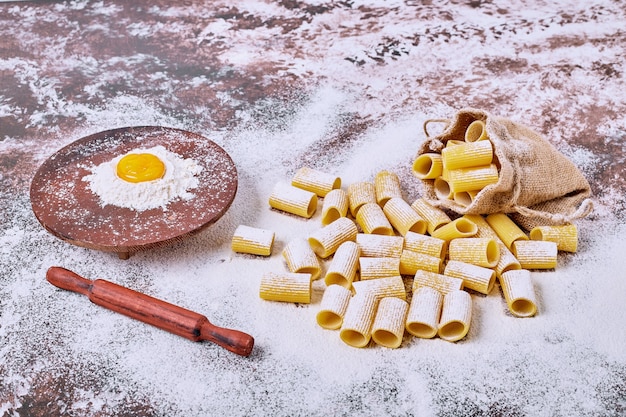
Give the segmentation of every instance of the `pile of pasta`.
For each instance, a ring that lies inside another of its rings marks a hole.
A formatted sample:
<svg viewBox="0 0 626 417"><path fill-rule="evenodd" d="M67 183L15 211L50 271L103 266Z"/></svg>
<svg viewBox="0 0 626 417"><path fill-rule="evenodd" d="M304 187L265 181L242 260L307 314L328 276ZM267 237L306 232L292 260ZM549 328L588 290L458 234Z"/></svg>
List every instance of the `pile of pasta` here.
<svg viewBox="0 0 626 417"><path fill-rule="evenodd" d="M286 270L264 273L258 293L263 300L311 304L312 282L323 278L324 291L316 318L318 326L339 331L340 340L351 346L364 347L373 343L390 348L400 347L406 333L419 338L438 338L453 342L463 339L469 331L472 313L473 294L489 294L498 281L510 313L518 317L529 317L537 314L537 302L530 270L556 268L558 251L576 252L578 237L576 225L536 227L527 235L506 214L466 215L453 219L444 211L419 198L410 204L403 197L399 177L391 171L379 171L373 180L353 183L343 190L340 177L305 167L297 171L290 183L277 183L269 199L270 208L310 219L316 211L319 197L323 199L320 227L310 234L288 242L282 252ZM275 235L272 231L242 225L233 233L232 248L235 252L271 256Z"/></svg>

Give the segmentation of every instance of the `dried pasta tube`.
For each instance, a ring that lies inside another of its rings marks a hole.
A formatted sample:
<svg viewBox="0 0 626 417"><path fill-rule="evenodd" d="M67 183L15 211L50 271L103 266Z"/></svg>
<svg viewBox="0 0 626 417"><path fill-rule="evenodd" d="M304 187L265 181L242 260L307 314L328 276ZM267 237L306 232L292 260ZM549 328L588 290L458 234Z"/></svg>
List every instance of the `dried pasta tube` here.
<svg viewBox="0 0 626 417"><path fill-rule="evenodd" d="M356 182L358 183L353 183L348 186L349 209L352 216L356 216L359 210L364 204L371 203L376 203L376 198L375 185L370 182Z"/></svg>
<svg viewBox="0 0 626 417"><path fill-rule="evenodd" d="M552 269L557 267L557 256L558 252L556 243L548 241L518 240L513 243L512 251L520 263L522 269Z"/></svg>
<svg viewBox="0 0 626 417"><path fill-rule="evenodd" d="M486 126L484 121L480 120L476 120L470 124L466 130L464 137L466 142L473 142L482 141L488 139L488 135L486 131Z"/></svg>
<svg viewBox="0 0 626 417"><path fill-rule="evenodd" d="M335 253L335 252L341 244L347 241L354 241L358 232L357 228L353 221L346 217L342 217L314 232L309 236L308 241L315 253L321 258L326 258Z"/></svg>
<svg viewBox="0 0 626 417"><path fill-rule="evenodd" d="M325 280L326 286L337 285L350 289L355 278L358 267L360 252L359 246L354 242L350 241L346 241L339 246L335 253L326 273Z"/></svg>
<svg viewBox="0 0 626 417"><path fill-rule="evenodd" d="M444 169L451 170L473 167L490 165L493 159L493 148L490 141L480 141L476 142L470 142L455 146L447 147L442 149L441 154Z"/></svg>
<svg viewBox="0 0 626 417"><path fill-rule="evenodd" d="M465 291L457 290L445 294L444 297L441 316L439 325L438 334L441 339L452 342L457 341L465 337L469 330L472 313L472 302L470 294Z"/></svg>
<svg viewBox="0 0 626 417"><path fill-rule="evenodd" d="M371 339L371 328L373 323L376 310L379 300L372 294L367 293L362 295L356 295L352 297L347 308L340 331L340 337L343 342L351 346L361 348L367 346Z"/></svg>
<svg viewBox="0 0 626 417"><path fill-rule="evenodd" d="M499 246L495 240L490 238L461 238L451 240L449 244L448 253L449 259L468 263L488 268L494 268L498 263L500 256Z"/></svg>
<svg viewBox="0 0 626 417"><path fill-rule="evenodd" d="M282 272L282 273L267 272L262 276L259 295L263 300L310 304L311 296L311 274L305 273Z"/></svg>
<svg viewBox="0 0 626 417"><path fill-rule="evenodd" d="M334 189L339 189L341 186L341 180L339 177L307 167L301 167L294 175L291 181L291 185L312 192L321 197L324 197L329 192Z"/></svg>
<svg viewBox="0 0 626 417"><path fill-rule="evenodd" d="M428 286L434 288L444 295L451 291L459 290L463 289L463 279L451 277L445 275L422 270L418 270L414 277L412 288L413 294L419 287Z"/></svg>
<svg viewBox="0 0 626 417"><path fill-rule="evenodd" d="M485 294L489 294L492 290L495 283L496 275L494 270L468 263L449 259L444 270L444 275L462 279L464 288L473 290Z"/></svg>
<svg viewBox="0 0 626 417"><path fill-rule="evenodd" d="M448 179L447 179L442 176L435 178L433 185L435 193L438 199L442 200L446 200L453 199L454 195L453 191Z"/></svg>
<svg viewBox="0 0 626 417"><path fill-rule="evenodd" d="M528 237L521 228L519 228L515 222L509 218L505 213L495 213L487 216L485 219L489 225L508 248L511 249L512 242L519 240L528 240Z"/></svg>
<svg viewBox="0 0 626 417"><path fill-rule="evenodd" d="M532 240L551 241L557 243L557 249L561 251L572 252L576 252L578 244L578 233L576 225L572 224L566 224L568 225L550 226L537 226L530 231L530 237Z"/></svg>
<svg viewBox="0 0 626 417"><path fill-rule="evenodd" d="M478 190L473 190L469 191L459 192L453 194L453 198L456 203L464 207L467 207L471 205L479 192Z"/></svg>
<svg viewBox="0 0 626 417"><path fill-rule="evenodd" d="M405 325L407 331L414 336L422 338L432 338L437 334L439 321L443 302L443 295L433 287L423 286L417 289L413 294Z"/></svg>
<svg viewBox="0 0 626 417"><path fill-rule="evenodd" d="M374 279L370 280L358 281L353 282L353 287L357 295L363 295L363 293L370 293L379 299L386 297L397 297L406 300L406 290L404 282L401 276L397 274L397 276Z"/></svg>
<svg viewBox="0 0 626 417"><path fill-rule="evenodd" d="M366 257L359 258L360 280L366 280L375 279L400 275L400 258L388 257L380 257L378 258Z"/></svg>
<svg viewBox="0 0 626 417"><path fill-rule="evenodd" d="M316 316L317 323L322 327L328 329L337 329L341 327L345 313L349 304L352 294L350 290L340 285L330 285L325 290L321 301L320 308Z"/></svg>
<svg viewBox="0 0 626 417"><path fill-rule="evenodd" d="M429 204L427 201L422 198L418 198L410 205L419 215L423 219L427 222L427 230L430 235L432 235L434 231L443 225L451 222L450 217L442 210Z"/></svg>
<svg viewBox="0 0 626 417"><path fill-rule="evenodd" d="M500 284L506 302L510 312L517 317L530 317L535 315L537 311L537 303L533 284L530 271L522 269L523 270L507 271L500 278Z"/></svg>
<svg viewBox="0 0 626 417"><path fill-rule="evenodd" d="M298 188L285 183L278 183L275 186L269 200L269 205L273 208L302 217L309 218L314 214L317 208L318 197L315 193Z"/></svg>
<svg viewBox="0 0 626 417"><path fill-rule="evenodd" d="M395 197L402 198L400 182L399 177L395 173L388 171L381 171L376 174L374 185L375 183L376 200L379 205L382 206L391 198Z"/></svg>
<svg viewBox="0 0 626 417"><path fill-rule="evenodd" d="M388 297L380 299L376 312L370 335L376 344L390 348L397 348L401 345L404 333L406 317L409 305L406 301L395 297Z"/></svg>
<svg viewBox="0 0 626 417"><path fill-rule="evenodd" d="M435 153L424 153L416 158L413 164L412 169L415 176L421 179L434 179L441 176L443 167L442 158L441 154Z"/></svg>
<svg viewBox="0 0 626 417"><path fill-rule="evenodd" d="M373 234L359 233L356 238L356 242L359 246L361 252L361 256L366 257L393 257L400 258L404 244L404 239L400 236L394 236Z"/></svg>
<svg viewBox="0 0 626 417"><path fill-rule="evenodd" d="M448 140L446 143L446 147L450 147L460 145L462 145L466 143L468 143L463 140Z"/></svg>
<svg viewBox="0 0 626 417"><path fill-rule="evenodd" d="M403 236L409 231L422 234L426 233L427 225L426 221L422 219L416 211L402 198L393 197L387 200L383 207L383 212L393 227Z"/></svg>
<svg viewBox="0 0 626 417"><path fill-rule="evenodd" d="M302 238L296 238L288 243L283 250L282 255L290 272L308 273L311 274L311 279L314 280L320 278L322 269L318 258L306 239Z"/></svg>
<svg viewBox="0 0 626 417"><path fill-rule="evenodd" d="M349 206L349 203L347 193L341 189L334 189L329 191L324 198L322 209L322 214L321 221L323 225L327 225L341 217L346 217Z"/></svg>
<svg viewBox="0 0 626 417"><path fill-rule="evenodd" d="M408 232L404 237L404 249L444 259L447 253L448 242L442 239L412 232Z"/></svg>
<svg viewBox="0 0 626 417"><path fill-rule="evenodd" d="M443 260L442 258L433 256L427 254L411 251L413 250L404 249L400 258L400 263L399 270L401 275L414 275L418 270L422 270L431 272L440 273L442 268Z"/></svg>
<svg viewBox="0 0 626 417"><path fill-rule="evenodd" d="M449 170L449 178L448 182L452 193L475 190L480 190L491 184L497 183L499 179L499 175L498 170L495 164L490 164L490 165Z"/></svg>
<svg viewBox="0 0 626 417"><path fill-rule="evenodd" d="M431 236L450 242L451 240L459 238L468 238L473 236L479 231L476 225L465 217L461 217L440 227L431 234Z"/></svg>
<svg viewBox="0 0 626 417"><path fill-rule="evenodd" d="M364 233L387 235L395 235L391 224L385 215L382 208L377 203L367 203L360 208L356 216L356 221L359 225Z"/></svg>
<svg viewBox="0 0 626 417"><path fill-rule="evenodd" d="M231 247L234 252L266 256L271 255L273 245L275 237L275 233L272 231L264 229L256 228L244 225L239 225L236 229L232 238Z"/></svg>

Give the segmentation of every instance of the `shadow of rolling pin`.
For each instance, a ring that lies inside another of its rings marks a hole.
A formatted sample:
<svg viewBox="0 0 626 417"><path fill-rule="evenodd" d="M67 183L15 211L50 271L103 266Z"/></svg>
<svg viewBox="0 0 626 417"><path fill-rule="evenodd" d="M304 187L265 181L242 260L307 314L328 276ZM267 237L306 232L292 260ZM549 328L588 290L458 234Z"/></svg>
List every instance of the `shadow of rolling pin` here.
<svg viewBox="0 0 626 417"><path fill-rule="evenodd" d="M206 317L197 313L102 279L89 280L67 269L60 267L50 267L45 278L52 284L60 288L86 295L93 303L135 319L191 340L195 342L206 340L217 344L232 352L242 356L249 356L254 346L254 338L245 333L212 325Z"/></svg>

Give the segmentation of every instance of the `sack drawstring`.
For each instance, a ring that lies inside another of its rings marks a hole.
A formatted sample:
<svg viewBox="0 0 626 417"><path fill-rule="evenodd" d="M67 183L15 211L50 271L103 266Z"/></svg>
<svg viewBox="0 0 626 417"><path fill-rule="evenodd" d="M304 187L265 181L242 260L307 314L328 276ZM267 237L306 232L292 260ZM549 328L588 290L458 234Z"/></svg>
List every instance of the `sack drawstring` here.
<svg viewBox="0 0 626 417"><path fill-rule="evenodd" d="M424 122L423 127L424 132L427 139L431 137L429 133L427 128L428 124L435 123L444 123L445 125L444 130L448 128L452 120L448 119L429 119Z"/></svg>
<svg viewBox="0 0 626 417"><path fill-rule="evenodd" d="M590 214L593 210L593 202L589 197L583 201L575 212L569 215L565 215L560 213L552 213L530 209L530 208L522 206L514 206L513 209L520 215L548 220L556 224L563 224L570 223L575 220L583 218Z"/></svg>

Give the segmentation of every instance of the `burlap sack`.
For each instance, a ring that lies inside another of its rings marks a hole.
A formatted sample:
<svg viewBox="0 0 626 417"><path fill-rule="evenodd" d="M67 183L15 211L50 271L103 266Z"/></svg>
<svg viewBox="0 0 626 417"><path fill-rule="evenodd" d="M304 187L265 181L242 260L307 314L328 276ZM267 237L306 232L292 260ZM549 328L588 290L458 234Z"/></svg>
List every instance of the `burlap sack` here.
<svg viewBox="0 0 626 417"><path fill-rule="evenodd" d="M486 186L468 207L461 206L453 200L441 200L437 198L431 181L423 181L425 188L425 198L435 206L445 208L460 214L477 214L508 213L519 226L529 230L538 225L555 225L568 223L588 215L593 209L589 184L577 167L547 141L529 128L505 118L494 116L483 110L471 109L459 110L442 133L430 138L425 124L427 139L418 151L418 155L429 152L440 152L448 140L462 139L469 124L476 120L483 120L486 124L486 130L494 148L495 162L499 169L499 179L497 183Z"/></svg>

